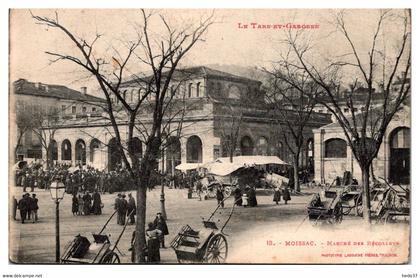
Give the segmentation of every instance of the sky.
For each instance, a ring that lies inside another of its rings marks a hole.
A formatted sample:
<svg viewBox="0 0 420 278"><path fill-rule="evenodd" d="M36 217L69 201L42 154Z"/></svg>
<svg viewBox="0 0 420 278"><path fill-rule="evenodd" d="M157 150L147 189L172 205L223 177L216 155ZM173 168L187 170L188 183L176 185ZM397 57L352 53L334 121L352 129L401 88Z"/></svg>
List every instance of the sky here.
<svg viewBox="0 0 420 278"><path fill-rule="evenodd" d="M239 10L214 10L215 22L204 36L205 41L197 43L183 61L182 66L206 65L208 64L235 65L247 67L269 67L285 49L281 42L285 37L285 30L252 28L251 23L268 25L293 23L298 24L319 24L319 28L306 31L314 44L315 48L311 57L315 61L320 62L336 54L347 53L349 50L341 34L336 31L336 26L331 23L334 10L301 9L297 10L274 9L268 10L249 9ZM50 63L51 57L44 52L49 51L70 54L76 54L74 46L57 30L49 27L38 25L32 17L29 10L20 9L11 11L10 22L10 57L11 81L21 78L36 82L64 85L76 89L87 85L89 93L95 94L96 83L81 69L68 62ZM98 45L97 53L109 51L111 46L120 47L120 42L136 38L134 26L142 21L140 10L107 9L85 10L66 9L57 11L60 22L80 37L91 39L97 31L103 35ZM346 18L351 34L354 38L357 46L366 54L371 42L368 38L372 37L373 28L377 18L378 10L346 10ZM202 18L211 14L213 10L153 10L155 19L151 23L152 36L163 33L163 26L156 15L161 14L167 19L171 26L178 27L195 24ZM387 37L396 38L401 32L401 26L393 24L387 27ZM55 18L55 10L35 10L31 13ZM131 67L132 72L150 71L136 64ZM238 28L248 24L248 29ZM394 40L388 39L389 44ZM390 44L388 48L395 47Z"/></svg>

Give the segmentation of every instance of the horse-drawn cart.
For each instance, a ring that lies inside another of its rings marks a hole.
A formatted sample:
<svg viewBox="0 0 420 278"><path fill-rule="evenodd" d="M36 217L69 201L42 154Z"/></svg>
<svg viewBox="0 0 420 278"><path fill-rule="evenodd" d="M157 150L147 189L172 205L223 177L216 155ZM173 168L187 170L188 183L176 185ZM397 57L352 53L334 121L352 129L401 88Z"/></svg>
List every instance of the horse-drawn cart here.
<svg viewBox="0 0 420 278"><path fill-rule="evenodd" d="M232 207L227 219L221 229L219 229L213 219L214 216L220 208L220 203L207 220L202 220L204 228L195 230L189 225L184 225L172 241L170 245L174 250L176 254L178 262L183 263L225 263L228 255L228 245L226 236L223 232L232 215L235 205L234 201Z"/></svg>
<svg viewBox="0 0 420 278"><path fill-rule="evenodd" d="M115 214L116 210L109 218L101 230L98 234L93 234L93 242L91 243L86 237L79 235L75 236L75 238L67 244L61 257L61 262L64 263L93 264L120 264L120 258L115 250L118 250L117 246L126 228L128 222L127 220L118 238L114 244L112 244L108 236L102 233L105 229L107 225Z"/></svg>

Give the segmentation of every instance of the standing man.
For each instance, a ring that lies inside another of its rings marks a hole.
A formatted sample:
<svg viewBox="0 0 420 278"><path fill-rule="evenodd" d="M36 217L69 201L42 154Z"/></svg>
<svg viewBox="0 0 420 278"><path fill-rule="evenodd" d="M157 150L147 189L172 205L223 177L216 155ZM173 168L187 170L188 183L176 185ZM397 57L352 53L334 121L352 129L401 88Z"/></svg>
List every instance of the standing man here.
<svg viewBox="0 0 420 278"><path fill-rule="evenodd" d="M281 192L279 188L279 187L276 186L274 191L273 202L277 203L275 204L278 205L281 200Z"/></svg>
<svg viewBox="0 0 420 278"><path fill-rule="evenodd" d="M101 201L101 197L97 189L95 189L95 192L93 194L93 214L98 215L100 215L102 213L101 208L102 203Z"/></svg>
<svg viewBox="0 0 420 278"><path fill-rule="evenodd" d="M223 191L223 187L222 185L218 185L217 189L216 190L216 197L218 205L220 204L221 207L224 208L224 200L223 202L224 196Z"/></svg>
<svg viewBox="0 0 420 278"><path fill-rule="evenodd" d="M128 204L127 214L131 216L130 217L129 224L132 225L135 223L136 206L135 199L133 198L131 193L129 193L128 196L129 197Z"/></svg>
<svg viewBox="0 0 420 278"><path fill-rule="evenodd" d="M159 237L159 241L161 245L162 248L165 248L164 237L169 234L168 228L166 222L161 213L162 212L158 212L156 217L153 223L154 227L162 232Z"/></svg>
<svg viewBox="0 0 420 278"><path fill-rule="evenodd" d="M28 208L28 197L26 197L30 194L26 193L22 195L22 199L18 201L18 207L20 211L21 221L21 222L23 225L25 220L26 220Z"/></svg>
<svg viewBox="0 0 420 278"><path fill-rule="evenodd" d="M125 225L126 218L127 212L128 203L126 199L125 200L126 196L125 194L122 194L122 199L121 197L119 209L120 209L120 214L119 214L121 218L120 221L120 225Z"/></svg>
<svg viewBox="0 0 420 278"><path fill-rule="evenodd" d="M34 223L38 221L38 213L37 213L39 208L38 203L38 199L36 198L36 194L32 194L32 198L30 200L30 207L32 222Z"/></svg>
<svg viewBox="0 0 420 278"><path fill-rule="evenodd" d="M117 212L117 224L120 225L120 218L121 220L120 212L121 196L121 195L122 194L118 193L114 203L114 208Z"/></svg>
<svg viewBox="0 0 420 278"><path fill-rule="evenodd" d="M13 220L16 220L17 209L18 207L18 202L15 196L12 196L12 210Z"/></svg>

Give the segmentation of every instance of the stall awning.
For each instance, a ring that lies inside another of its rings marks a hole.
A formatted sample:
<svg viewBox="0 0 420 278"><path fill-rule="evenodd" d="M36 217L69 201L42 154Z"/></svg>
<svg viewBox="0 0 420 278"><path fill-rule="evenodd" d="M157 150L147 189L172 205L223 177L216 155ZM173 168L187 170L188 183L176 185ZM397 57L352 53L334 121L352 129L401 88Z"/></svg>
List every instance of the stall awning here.
<svg viewBox="0 0 420 278"><path fill-rule="evenodd" d="M262 156L256 155L258 156L237 156L233 157L233 163L235 164L250 165L264 165L269 164L286 165L290 165L276 156ZM226 163L230 163L230 158L228 157L224 157L216 159L216 162Z"/></svg>
<svg viewBox="0 0 420 278"><path fill-rule="evenodd" d="M181 171L184 171L197 169L202 167L204 165L201 163L181 163L174 168Z"/></svg>

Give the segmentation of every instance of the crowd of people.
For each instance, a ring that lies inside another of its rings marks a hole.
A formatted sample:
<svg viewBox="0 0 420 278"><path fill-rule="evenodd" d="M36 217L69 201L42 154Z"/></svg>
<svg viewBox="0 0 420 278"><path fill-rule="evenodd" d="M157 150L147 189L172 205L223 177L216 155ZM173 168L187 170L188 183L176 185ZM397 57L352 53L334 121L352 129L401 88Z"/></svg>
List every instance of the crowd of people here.
<svg viewBox="0 0 420 278"><path fill-rule="evenodd" d="M73 193L72 202L72 214L75 215L91 215L89 214L97 215L101 215L102 213L103 204L101 198L101 196L97 189L95 189L92 195L89 191L82 192L77 193Z"/></svg>

